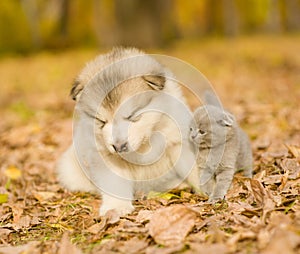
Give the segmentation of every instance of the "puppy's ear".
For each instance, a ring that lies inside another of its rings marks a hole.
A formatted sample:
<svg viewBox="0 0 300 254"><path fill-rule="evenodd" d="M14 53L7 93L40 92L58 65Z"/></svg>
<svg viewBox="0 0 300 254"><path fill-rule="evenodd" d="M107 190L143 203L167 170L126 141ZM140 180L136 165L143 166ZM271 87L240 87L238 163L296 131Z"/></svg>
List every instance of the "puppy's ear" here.
<svg viewBox="0 0 300 254"><path fill-rule="evenodd" d="M142 77L151 88L155 90L163 90L164 86L165 86L165 82L166 80L164 76L154 75L144 75L146 76L142 76Z"/></svg>
<svg viewBox="0 0 300 254"><path fill-rule="evenodd" d="M231 127L234 123L235 119L233 115L227 112L224 112L222 119L221 119L216 122L222 126L227 127Z"/></svg>
<svg viewBox="0 0 300 254"><path fill-rule="evenodd" d="M70 93L71 98L76 101L78 100L84 87L78 79L75 79L72 86Z"/></svg>

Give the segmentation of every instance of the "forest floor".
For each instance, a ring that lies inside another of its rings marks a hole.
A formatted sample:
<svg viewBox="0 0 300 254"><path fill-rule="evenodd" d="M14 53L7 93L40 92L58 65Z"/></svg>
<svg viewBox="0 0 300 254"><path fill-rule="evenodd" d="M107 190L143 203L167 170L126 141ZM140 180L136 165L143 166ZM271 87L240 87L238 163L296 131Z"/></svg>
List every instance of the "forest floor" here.
<svg viewBox="0 0 300 254"><path fill-rule="evenodd" d="M235 114L241 125L251 138L254 157L254 177L250 181L237 174L225 201L211 206L204 198L188 189L173 190L168 193L153 193L143 200L134 201L135 211L128 216L119 218L112 213L102 218L97 215L101 200L99 196L86 193L71 193L60 186L55 175L55 162L62 152L70 145L72 136L72 113L74 104L68 96L71 82L86 62L100 52L92 49L82 49L53 53L43 52L28 56L3 57L0 61L1 93L0 98L0 253L179 253L300 253L300 53L300 36L268 37L263 36L222 40L213 39L189 42L179 42L167 49L150 51L180 58L194 65L210 80L226 108Z"/></svg>

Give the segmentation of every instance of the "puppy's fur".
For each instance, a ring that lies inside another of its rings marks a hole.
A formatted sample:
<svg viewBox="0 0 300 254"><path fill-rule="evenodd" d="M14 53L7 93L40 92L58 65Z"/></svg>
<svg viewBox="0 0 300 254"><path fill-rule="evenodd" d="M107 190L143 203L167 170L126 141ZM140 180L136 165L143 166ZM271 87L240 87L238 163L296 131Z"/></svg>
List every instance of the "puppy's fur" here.
<svg viewBox="0 0 300 254"><path fill-rule="evenodd" d="M182 114L181 106L185 104L181 90L171 73L164 67L151 57L136 49L116 48L107 54L98 56L94 61L89 62L76 79L71 90L71 95L73 99L81 102L76 105L81 110L86 112L95 106L95 100L86 99L87 88L93 91L88 95L96 97L105 96L102 102L97 108L97 112L93 111L87 116L95 119L95 133L98 151L109 168L114 172L121 176L131 180L139 180L131 186L124 186L132 200L136 191L159 190L163 187L174 187L186 174L186 160L195 161L195 155L188 143L182 140L188 140L188 127L192 116L188 114ZM105 179L101 179L101 169L86 171L81 168L75 154L76 148L73 144L62 156L57 165L57 169L59 181L67 188L73 191L101 192L102 196L102 204L100 208L100 215L104 215L109 209L114 209L122 216L134 210L130 200L119 198L103 192L97 188ZM166 102L166 95L171 96L175 101ZM184 160L178 160L179 156L183 151ZM165 178L158 178L165 174L169 176ZM167 115L172 115L177 123ZM88 147L86 153L91 154ZM112 186L117 183L109 182ZM174 167L175 171L169 171ZM198 182L192 182L194 186Z"/></svg>

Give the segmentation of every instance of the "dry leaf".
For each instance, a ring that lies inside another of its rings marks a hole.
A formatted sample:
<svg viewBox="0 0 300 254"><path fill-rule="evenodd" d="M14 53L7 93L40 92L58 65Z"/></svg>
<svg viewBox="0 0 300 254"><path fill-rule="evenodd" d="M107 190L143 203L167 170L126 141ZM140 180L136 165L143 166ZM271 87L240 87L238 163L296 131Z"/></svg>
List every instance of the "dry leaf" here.
<svg viewBox="0 0 300 254"><path fill-rule="evenodd" d="M288 178L291 179L296 179L300 177L300 166L299 162L295 159L289 159L287 158L281 161L281 167L285 170L283 171L288 172Z"/></svg>
<svg viewBox="0 0 300 254"><path fill-rule="evenodd" d="M119 250L123 253L129 254L140 253L148 246L148 244L145 239L139 239L138 237L134 237L127 241L121 246L120 245Z"/></svg>
<svg viewBox="0 0 300 254"><path fill-rule="evenodd" d="M256 201L259 206L263 206L264 200L266 196L267 195L265 190L263 186L258 180L250 179L250 183L253 195L254 195Z"/></svg>
<svg viewBox="0 0 300 254"><path fill-rule="evenodd" d="M0 194L0 204L6 203L8 200L8 194Z"/></svg>
<svg viewBox="0 0 300 254"><path fill-rule="evenodd" d="M300 147L298 146L285 144L285 145L288 149L289 151L295 158L300 159Z"/></svg>
<svg viewBox="0 0 300 254"><path fill-rule="evenodd" d="M264 254L268 254L281 253L290 254L299 253L295 251L298 249L299 252L300 239L300 235L296 233L291 231L284 227L279 227L281 228L276 228L274 233L271 237L269 243L261 253Z"/></svg>
<svg viewBox="0 0 300 254"><path fill-rule="evenodd" d="M84 231L87 232L94 234L97 234L104 229L105 229L106 225L107 227L107 223L106 219L102 219L100 223L97 223L91 226L87 229Z"/></svg>
<svg viewBox="0 0 300 254"><path fill-rule="evenodd" d="M64 234L60 243L60 247L58 253L59 254L82 254L81 250L79 249L74 245L70 242L68 235L68 233L64 233Z"/></svg>
<svg viewBox="0 0 300 254"><path fill-rule="evenodd" d="M136 221L140 223L143 223L150 220L154 212L149 210L141 210L138 213L137 217L136 215Z"/></svg>
<svg viewBox="0 0 300 254"><path fill-rule="evenodd" d="M7 168L4 172L5 175L10 179L15 180L19 179L22 175L22 174L21 170L14 166L11 166Z"/></svg>
<svg viewBox="0 0 300 254"><path fill-rule="evenodd" d="M54 192L46 192L48 191L42 192L43 191L39 192L34 192L33 194L36 199L40 202L43 202L50 199L56 195Z"/></svg>
<svg viewBox="0 0 300 254"><path fill-rule="evenodd" d="M168 246L180 244L185 238L188 233L194 226L196 221L196 213L192 210L182 205L177 205L169 207L165 208L162 208L156 211L153 215L148 225L149 233L154 239L157 243Z"/></svg>
<svg viewBox="0 0 300 254"><path fill-rule="evenodd" d="M34 242L32 241L27 244L18 246L0 246L0 253L3 254L28 254L26 253L35 254L39 254L40 252L40 250L35 247L39 244L38 242Z"/></svg>

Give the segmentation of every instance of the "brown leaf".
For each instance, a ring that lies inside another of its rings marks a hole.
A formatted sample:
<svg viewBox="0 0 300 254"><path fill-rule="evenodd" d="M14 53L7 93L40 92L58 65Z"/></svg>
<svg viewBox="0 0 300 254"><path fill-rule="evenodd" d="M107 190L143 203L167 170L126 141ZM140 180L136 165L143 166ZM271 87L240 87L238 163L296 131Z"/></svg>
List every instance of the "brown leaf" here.
<svg viewBox="0 0 300 254"><path fill-rule="evenodd" d="M40 253L40 250L36 247L38 244L38 242L29 242L28 244L17 246L0 246L0 253L3 254L26 254L24 253L36 254Z"/></svg>
<svg viewBox="0 0 300 254"><path fill-rule="evenodd" d="M148 245L148 244L145 239L139 239L138 237L134 237L124 243L119 249L122 253L134 254L135 253L141 253Z"/></svg>
<svg viewBox="0 0 300 254"><path fill-rule="evenodd" d="M107 221L105 220L101 220L101 222L99 223L97 223L91 226L87 229L84 231L87 232L94 234L98 234L101 231L105 229L107 225Z"/></svg>
<svg viewBox="0 0 300 254"><path fill-rule="evenodd" d="M284 171L288 173L288 178L291 179L296 179L300 177L300 166L299 162L295 159L289 159L287 158L281 161L281 166L284 170Z"/></svg>
<svg viewBox="0 0 300 254"><path fill-rule="evenodd" d="M156 211L153 215L148 225L149 233L154 239L157 243L162 244L167 246L176 245L180 244L184 239L188 233L193 227L196 221L196 213L183 205L178 205L169 207L165 208L162 208Z"/></svg>
<svg viewBox="0 0 300 254"><path fill-rule="evenodd" d="M224 244L219 243L217 244L205 244L194 243L190 244L191 251L184 252L188 254L197 253L201 253L210 254L223 253L221 254L229 253L229 251L228 247Z"/></svg>
<svg viewBox="0 0 300 254"><path fill-rule="evenodd" d="M67 231L63 236L60 243L60 247L58 251L58 254L82 254L81 250L79 249L74 245L70 242Z"/></svg>
<svg viewBox="0 0 300 254"><path fill-rule="evenodd" d="M250 179L250 184L252 191L253 194L257 203L259 206L263 206L264 200L266 196L267 195L265 190L262 184L258 180Z"/></svg>
<svg viewBox="0 0 300 254"><path fill-rule="evenodd" d="M136 215L136 221L140 223L143 223L150 220L154 212L149 210L141 210L138 213L137 217Z"/></svg>
<svg viewBox="0 0 300 254"><path fill-rule="evenodd" d="M39 192L34 192L33 194L36 199L41 202L43 202L50 199L56 195L54 192L41 191Z"/></svg>
<svg viewBox="0 0 300 254"><path fill-rule="evenodd" d="M294 157L299 159L300 157L300 147L298 146L285 144L285 145L288 149L289 151Z"/></svg>
<svg viewBox="0 0 300 254"><path fill-rule="evenodd" d="M289 230L290 229L283 227L279 227L281 228L276 228L275 231L270 240L269 243L261 253L263 254L267 254L282 253L283 250L285 254L290 254L299 253L297 252L296 251L297 247L299 247L300 243L300 238L299 234Z"/></svg>
<svg viewBox="0 0 300 254"><path fill-rule="evenodd" d="M4 173L7 177L13 180L15 180L19 179L22 175L22 171L18 168L14 166L11 166L7 168Z"/></svg>

